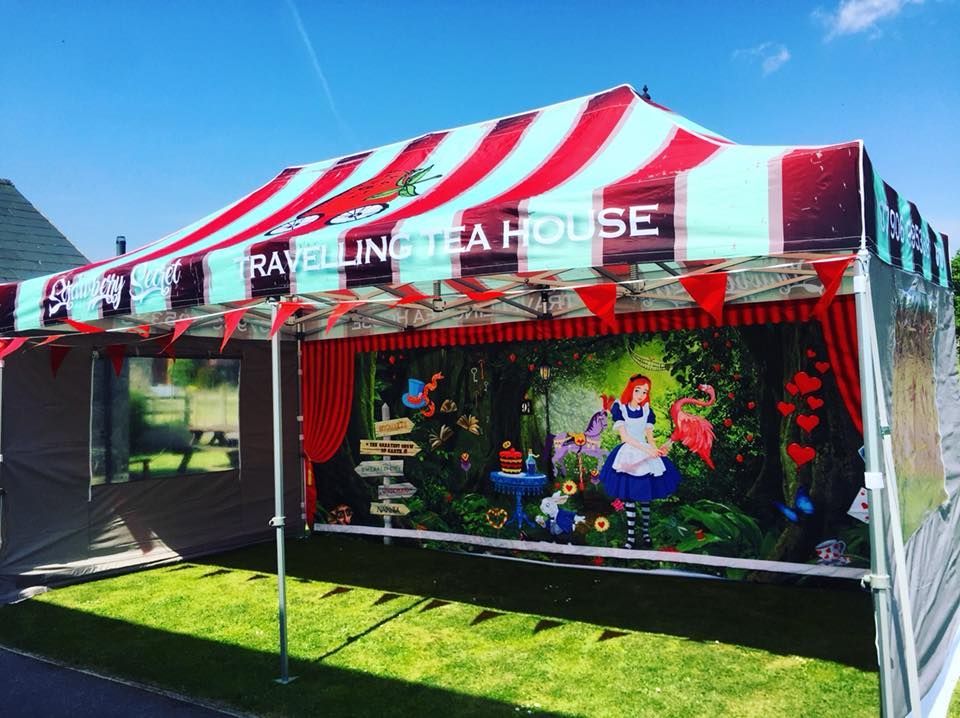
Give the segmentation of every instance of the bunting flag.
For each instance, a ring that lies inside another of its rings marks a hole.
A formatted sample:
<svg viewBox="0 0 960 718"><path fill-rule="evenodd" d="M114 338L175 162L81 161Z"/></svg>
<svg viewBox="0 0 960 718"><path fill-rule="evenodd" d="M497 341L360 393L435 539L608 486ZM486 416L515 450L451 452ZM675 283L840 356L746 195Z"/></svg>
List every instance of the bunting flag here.
<svg viewBox="0 0 960 718"><path fill-rule="evenodd" d="M221 354L229 340L249 308L245 307L228 312L224 316L224 331L222 341L220 347Z"/></svg>
<svg viewBox="0 0 960 718"><path fill-rule="evenodd" d="M479 280L473 279L472 284L465 281L457 280L449 280L444 282L449 286L456 291L462 293L472 301L478 303L495 300L505 295L504 291L497 290L491 290L482 284Z"/></svg>
<svg viewBox="0 0 960 718"><path fill-rule="evenodd" d="M0 360L19 349L28 339L28 337L18 337L14 338L0 340Z"/></svg>
<svg viewBox="0 0 960 718"><path fill-rule="evenodd" d="M616 284L600 284L574 288L577 294L587 309L601 320L602 324L613 330L617 329L615 314L615 307L618 294Z"/></svg>
<svg viewBox="0 0 960 718"><path fill-rule="evenodd" d="M344 315L356 307L362 305L362 302L342 302L334 305L331 313L328 317L326 326L325 333L329 333L338 320Z"/></svg>
<svg viewBox="0 0 960 718"><path fill-rule="evenodd" d="M116 376L119 377L122 371L126 353L126 346L121 344L105 346L105 351L111 362Z"/></svg>
<svg viewBox="0 0 960 718"><path fill-rule="evenodd" d="M411 285L405 285L397 289L405 294L390 306L397 307L432 299L427 295L423 294Z"/></svg>
<svg viewBox="0 0 960 718"><path fill-rule="evenodd" d="M51 335L45 337L39 342L34 346L38 347L46 345L51 343L63 337L65 335L59 334Z"/></svg>
<svg viewBox="0 0 960 718"><path fill-rule="evenodd" d="M132 333L135 333L144 338L150 338L150 327L147 325L138 325L140 326L133 327L128 330Z"/></svg>
<svg viewBox="0 0 960 718"><path fill-rule="evenodd" d="M68 318L64 318L62 321L78 331L84 333L97 333L105 331L103 328Z"/></svg>
<svg viewBox="0 0 960 718"><path fill-rule="evenodd" d="M305 305L302 301L295 300L293 301L283 301L279 302L277 312L270 329L269 336L272 339L291 315Z"/></svg>
<svg viewBox="0 0 960 718"><path fill-rule="evenodd" d="M174 324L173 332L168 342L163 350L163 353L173 356L169 351L180 336L189 328L193 321L193 319L188 318L177 320Z"/></svg>
<svg viewBox="0 0 960 718"><path fill-rule="evenodd" d="M722 323L722 313L725 300L727 281L727 274L720 272L683 276L679 277L679 281L691 298L718 323Z"/></svg>
<svg viewBox="0 0 960 718"><path fill-rule="evenodd" d="M69 346L59 345L55 345L50 348L50 366L52 374L55 378L57 375L60 367L71 348Z"/></svg>
<svg viewBox="0 0 960 718"><path fill-rule="evenodd" d="M823 287L823 293L818 300L813 312L813 316L821 318L842 284L845 272L855 257L851 255L833 260L814 262L813 266Z"/></svg>

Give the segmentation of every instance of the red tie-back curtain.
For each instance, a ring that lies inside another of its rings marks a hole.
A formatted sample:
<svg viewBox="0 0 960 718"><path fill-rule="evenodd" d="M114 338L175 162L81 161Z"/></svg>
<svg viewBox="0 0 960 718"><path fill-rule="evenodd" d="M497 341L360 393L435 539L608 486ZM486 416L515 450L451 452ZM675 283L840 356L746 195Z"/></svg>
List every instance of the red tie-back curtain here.
<svg viewBox="0 0 960 718"><path fill-rule="evenodd" d="M302 349L302 393L304 452L310 461L320 463L328 461L343 442L349 421L352 407L355 367L354 356L355 350L348 341L328 341L304 342Z"/></svg>

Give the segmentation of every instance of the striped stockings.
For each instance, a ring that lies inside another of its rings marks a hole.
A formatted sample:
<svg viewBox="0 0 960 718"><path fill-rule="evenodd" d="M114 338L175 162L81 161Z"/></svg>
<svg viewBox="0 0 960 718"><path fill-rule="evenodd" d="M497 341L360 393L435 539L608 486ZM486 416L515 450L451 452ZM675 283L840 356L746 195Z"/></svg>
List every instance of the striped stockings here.
<svg viewBox="0 0 960 718"><path fill-rule="evenodd" d="M636 503L631 501L624 502L627 525L627 540L623 548L634 548L636 541L635 531L636 519ZM651 542L649 531L651 511L651 507L650 502L638 502L641 510L641 534L642 542L645 546L649 546Z"/></svg>

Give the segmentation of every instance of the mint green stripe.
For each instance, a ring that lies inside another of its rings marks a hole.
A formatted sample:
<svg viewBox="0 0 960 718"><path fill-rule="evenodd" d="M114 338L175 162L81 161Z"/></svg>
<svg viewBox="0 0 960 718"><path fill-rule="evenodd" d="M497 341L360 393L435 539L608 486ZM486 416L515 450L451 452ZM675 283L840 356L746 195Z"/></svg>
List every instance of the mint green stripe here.
<svg viewBox="0 0 960 718"><path fill-rule="evenodd" d="M908 201L903 197L898 194L898 203L900 239L900 257L901 267L905 270L911 272L915 271L914 252L911 239L912 219L911 207Z"/></svg>
<svg viewBox="0 0 960 718"><path fill-rule="evenodd" d="M893 263L890 249L889 226L889 209L887 202L884 182L875 171L873 177L876 211L875 209L876 243L877 253L881 260L889 264Z"/></svg>
<svg viewBox="0 0 960 718"><path fill-rule="evenodd" d="M782 155L786 148L778 146L756 147L731 146L720 150L711 161L687 173L686 196L686 257L691 260L768 255L770 246L769 229L769 163Z"/></svg>
<svg viewBox="0 0 960 718"><path fill-rule="evenodd" d="M929 228L926 220L921 218L922 266L922 272L925 279L929 280L933 280L931 252L934 250L931 246Z"/></svg>
<svg viewBox="0 0 960 718"><path fill-rule="evenodd" d="M19 286L15 310L15 328L19 331L42 328L40 311L44 288L49 277L45 276L23 281Z"/></svg>

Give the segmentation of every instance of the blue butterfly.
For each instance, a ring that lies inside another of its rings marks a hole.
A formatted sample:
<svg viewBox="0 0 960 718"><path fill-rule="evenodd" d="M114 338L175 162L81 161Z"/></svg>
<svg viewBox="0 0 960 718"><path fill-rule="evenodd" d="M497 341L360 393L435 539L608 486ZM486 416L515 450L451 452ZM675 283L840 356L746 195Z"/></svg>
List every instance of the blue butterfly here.
<svg viewBox="0 0 960 718"><path fill-rule="evenodd" d="M777 501L773 502L779 511L789 520L794 523L798 522L801 514L809 516L814 513L814 505L805 486L800 485L797 489L793 508Z"/></svg>

